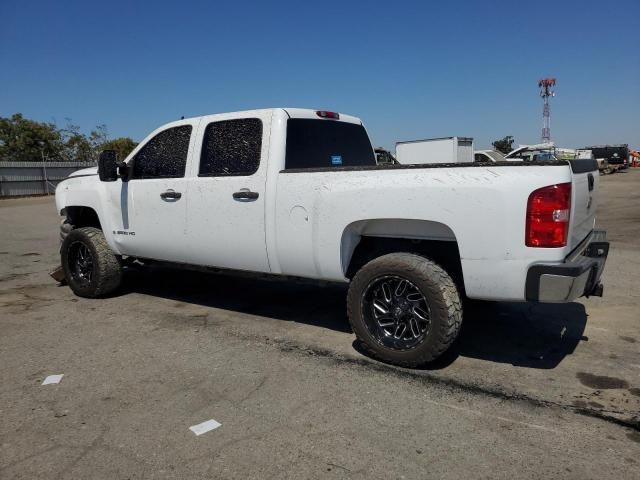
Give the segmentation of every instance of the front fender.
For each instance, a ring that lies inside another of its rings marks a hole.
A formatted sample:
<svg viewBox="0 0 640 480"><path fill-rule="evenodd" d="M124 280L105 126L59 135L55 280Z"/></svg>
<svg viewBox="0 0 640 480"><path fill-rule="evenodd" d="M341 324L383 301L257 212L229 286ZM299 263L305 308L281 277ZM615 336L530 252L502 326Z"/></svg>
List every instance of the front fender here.
<svg viewBox="0 0 640 480"><path fill-rule="evenodd" d="M109 221L109 216L105 210L106 200L106 190L103 182L100 182L97 175L82 176L70 177L59 183L55 191L56 208L59 215L65 215L64 210L73 207L79 207L92 209L97 216L103 231L106 240L112 250L118 254L122 254L114 241L112 233L112 226Z"/></svg>

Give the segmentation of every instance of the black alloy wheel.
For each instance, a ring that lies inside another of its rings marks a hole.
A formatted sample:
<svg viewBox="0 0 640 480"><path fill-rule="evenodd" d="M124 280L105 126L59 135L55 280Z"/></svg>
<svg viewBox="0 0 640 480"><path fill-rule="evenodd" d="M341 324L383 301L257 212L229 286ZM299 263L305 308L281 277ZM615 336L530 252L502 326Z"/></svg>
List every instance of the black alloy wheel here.
<svg viewBox="0 0 640 480"><path fill-rule="evenodd" d="M90 285L94 274L94 263L91 251L86 244L76 241L71 244L68 251L70 271L73 280L81 286L86 287Z"/></svg>
<svg viewBox="0 0 640 480"><path fill-rule="evenodd" d="M407 279L397 275L384 275L373 280L365 289L362 296L362 310L367 327L372 336L383 346L400 351L412 349L424 341L429 331L431 323L431 314L429 305L425 297L417 286Z"/></svg>

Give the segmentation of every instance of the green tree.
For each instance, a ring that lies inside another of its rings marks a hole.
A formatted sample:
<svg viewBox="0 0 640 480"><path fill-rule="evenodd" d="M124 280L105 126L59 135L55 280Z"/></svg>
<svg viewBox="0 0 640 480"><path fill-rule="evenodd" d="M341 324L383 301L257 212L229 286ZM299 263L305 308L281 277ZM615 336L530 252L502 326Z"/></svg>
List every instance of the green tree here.
<svg viewBox="0 0 640 480"><path fill-rule="evenodd" d="M494 149L505 154L510 153L513 149L514 138L511 136L505 136L503 139L497 140L492 143Z"/></svg>
<svg viewBox="0 0 640 480"><path fill-rule="evenodd" d="M95 161L95 150L86 136L80 132L80 127L72 123L71 119L67 118L67 123L66 127L59 130L63 141L63 148L59 156L65 161L77 161L82 162Z"/></svg>
<svg viewBox="0 0 640 480"><path fill-rule="evenodd" d="M43 157L50 159L57 159L63 147L63 139L55 124L35 121L24 118L21 113L16 113L9 117L0 117L0 161L42 161Z"/></svg>
<svg viewBox="0 0 640 480"><path fill-rule="evenodd" d="M114 150L117 152L117 156L119 160L124 160L131 151L137 146L137 142L128 137L121 137L111 140L107 141L100 145L99 148L100 151L107 150Z"/></svg>
<svg viewBox="0 0 640 480"><path fill-rule="evenodd" d="M55 123L39 122L27 119L19 112L8 118L0 117L0 161L40 161L44 160L89 162L96 161L101 150L112 149L118 152L119 158L124 159L137 144L132 139L125 137L109 140L107 126L103 124L98 125L87 135L81 132L80 127L74 124L70 118L65 118L66 124L63 128L58 128Z"/></svg>

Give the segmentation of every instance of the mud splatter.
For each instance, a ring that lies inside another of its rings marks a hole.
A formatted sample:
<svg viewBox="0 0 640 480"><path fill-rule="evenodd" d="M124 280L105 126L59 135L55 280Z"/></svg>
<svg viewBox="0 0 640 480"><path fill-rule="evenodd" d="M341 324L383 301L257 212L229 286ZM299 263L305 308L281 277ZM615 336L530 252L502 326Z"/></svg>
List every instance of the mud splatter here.
<svg viewBox="0 0 640 480"><path fill-rule="evenodd" d="M638 432L634 431L627 434L627 438L635 442L640 443L640 432Z"/></svg>
<svg viewBox="0 0 640 480"><path fill-rule="evenodd" d="M11 273L13 274L8 274L0 277L0 282L9 281L11 281L20 278L30 275L30 273Z"/></svg>
<svg viewBox="0 0 640 480"><path fill-rule="evenodd" d="M625 380L613 377L596 375L584 372L579 372L575 375L583 385L593 389L619 389L628 388L629 384Z"/></svg>
<svg viewBox="0 0 640 480"><path fill-rule="evenodd" d="M625 336L619 336L620 339L627 342L632 343L636 343L637 340L633 337Z"/></svg>

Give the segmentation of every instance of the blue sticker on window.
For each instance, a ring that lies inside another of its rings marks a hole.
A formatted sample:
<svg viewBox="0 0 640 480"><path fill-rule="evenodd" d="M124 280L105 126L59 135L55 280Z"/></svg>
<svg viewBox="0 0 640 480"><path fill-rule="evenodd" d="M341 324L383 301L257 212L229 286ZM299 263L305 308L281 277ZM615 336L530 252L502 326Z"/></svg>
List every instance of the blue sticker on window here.
<svg viewBox="0 0 640 480"><path fill-rule="evenodd" d="M342 165L342 156L340 155L332 155L331 157L331 161L332 165Z"/></svg>

